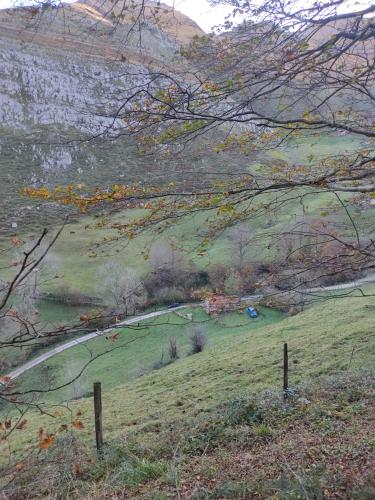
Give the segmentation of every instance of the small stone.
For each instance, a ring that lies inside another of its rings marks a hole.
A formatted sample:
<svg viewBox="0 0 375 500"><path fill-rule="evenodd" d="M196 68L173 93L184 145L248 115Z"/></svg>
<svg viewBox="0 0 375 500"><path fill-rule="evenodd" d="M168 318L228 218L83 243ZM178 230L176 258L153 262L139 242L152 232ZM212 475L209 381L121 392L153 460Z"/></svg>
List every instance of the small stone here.
<svg viewBox="0 0 375 500"><path fill-rule="evenodd" d="M309 400L305 398L301 397L299 398L298 398L297 402L300 404L307 405L311 403L310 400Z"/></svg>

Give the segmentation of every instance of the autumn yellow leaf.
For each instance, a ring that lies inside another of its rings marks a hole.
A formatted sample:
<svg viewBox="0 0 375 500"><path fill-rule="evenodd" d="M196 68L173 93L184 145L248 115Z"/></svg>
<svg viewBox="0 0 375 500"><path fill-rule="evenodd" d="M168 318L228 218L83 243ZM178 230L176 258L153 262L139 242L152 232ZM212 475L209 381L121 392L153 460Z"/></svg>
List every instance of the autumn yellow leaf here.
<svg viewBox="0 0 375 500"><path fill-rule="evenodd" d="M83 422L82 424L81 420L77 419L72 422L72 426L76 428L78 430L82 430L84 427Z"/></svg>
<svg viewBox="0 0 375 500"><path fill-rule="evenodd" d="M19 246L24 242L20 239L15 237L11 239L11 242L13 246Z"/></svg>
<svg viewBox="0 0 375 500"><path fill-rule="evenodd" d="M47 449L53 444L54 440L54 436L51 434L43 438L39 443L39 447L42 449Z"/></svg>
<svg viewBox="0 0 375 500"><path fill-rule="evenodd" d="M27 423L27 419L25 419L21 420L16 426L16 429L21 430L23 430L25 427Z"/></svg>
<svg viewBox="0 0 375 500"><path fill-rule="evenodd" d="M47 449L53 444L54 440L54 434L47 434L42 427L39 430L39 447L42 449Z"/></svg>

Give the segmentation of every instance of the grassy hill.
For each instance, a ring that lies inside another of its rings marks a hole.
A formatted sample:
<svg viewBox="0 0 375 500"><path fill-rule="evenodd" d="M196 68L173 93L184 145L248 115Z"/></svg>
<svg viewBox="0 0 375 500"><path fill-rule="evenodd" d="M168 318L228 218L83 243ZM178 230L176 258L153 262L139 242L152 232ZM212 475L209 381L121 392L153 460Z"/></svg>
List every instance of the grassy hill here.
<svg viewBox="0 0 375 500"><path fill-rule="evenodd" d="M263 476L264 487L271 488L269 471L273 470L278 490L282 492L282 469L288 478L285 491L301 488L301 480L310 493L316 488L333 487L332 462L336 453L341 453L345 469L350 456L357 475L368 466L353 455L365 446L370 459L372 439L366 434L371 411L372 378L371 373L375 351L373 329L375 297L355 297L330 300L310 308L297 316L260 328L242 328L226 335L221 334L202 353L180 359L171 365L138 378L104 393L103 402L105 440L108 444L105 460L93 466L91 456L94 442L92 398L69 402L68 406L55 406L51 416L29 414L26 428L12 435L13 445L34 447L37 443L38 428L54 433L62 422L68 426L78 417L85 427L72 433L57 432L57 449L42 453L62 453L62 444L70 440L80 447L79 459L83 464L86 489L97 473L96 486L90 495L99 498L105 488L113 492L123 488L134 498L177 498L176 488L182 488L184 483L212 491L223 482L223 488L234 488L233 496L188 496L180 498L254 498L240 495L243 488L261 486L252 477L242 476L235 456L259 457L259 467L254 477ZM288 342L290 351L290 384L297 397L286 407L280 398L282 381L282 351L284 342ZM119 382L121 371L119 362L108 357L107 376L102 367L90 376ZM331 468L327 477L325 469L311 469L312 460L307 453L317 453L315 461ZM152 344L139 340L138 355L147 357ZM273 450L287 461L271 464L266 457ZM291 447L304 446L295 456L291 452ZM336 479L344 489L341 469ZM161 342L154 352L161 352L165 343ZM296 459L303 451L303 459L296 465ZM296 496L277 496L274 498L300 498ZM255 498L269 498L260 492ZM318 438L322 433L326 436L322 442ZM303 472L293 468L306 466ZM291 470L301 477L299 482ZM263 418L257 417L258 408ZM74 488L80 488L79 479ZM124 353L123 364L128 360ZM360 496L351 498L372 498Z"/></svg>
<svg viewBox="0 0 375 500"><path fill-rule="evenodd" d="M279 311L260 307L260 316L255 320L250 319L247 314L233 313L217 319L211 318L199 307L181 310L178 314L174 313L143 322L133 327L116 331L119 335L115 342L103 337L85 343L57 355L21 376L17 383L18 390L34 390L41 387L46 389L62 385L79 373L83 366L96 356L101 355L87 369L84 374L76 383L47 395L48 401L55 403L78 398L91 393L93 381L100 380L105 391L121 386L170 362L168 351L170 338L176 338L180 360L188 356L191 349L190 335L197 329L203 333L207 340L206 350L218 347L228 339L232 341L239 338L245 333L255 332L271 324L275 324L285 318ZM185 316L192 313L192 321Z"/></svg>
<svg viewBox="0 0 375 500"><path fill-rule="evenodd" d="M52 289L63 284L81 292L93 295L97 294L97 268L110 257L129 267L133 267L143 276L149 271L149 263L145 261L143 251L148 249L153 241L159 237L172 240L178 247L202 269L212 262L227 262L232 254L231 244L226 232L220 234L209 248L205 256L198 256L197 251L200 239L207 225L206 219L217 215L204 213L180 221L163 232L161 236L150 233L142 235L131 241L124 241L122 246L106 245L96 250L95 244L106 238L119 235L115 230L95 227L97 220L92 217L80 217L67 226L53 250L62 265L58 273L64 277L57 282L49 281L47 288ZM350 238L353 232L346 214L333 196L315 192L305 197L303 207L298 199L292 200L278 208L277 214L270 211L267 217L258 218L246 223L255 240L257 236L262 238L258 244L252 244L249 253L249 258L265 262L273 260L275 248L268 248L267 235L279 233L305 217L318 218L324 214L324 219L337 225L339 231ZM292 141L286 147L270 153L265 163L287 159L298 165L310 155L320 155L335 154L339 151L352 151L361 147L361 142L352 136L338 137L308 138ZM144 175L151 176L166 175L166 171L178 171L174 175L179 176L178 169L187 169L187 164L181 163L153 166L157 170L148 171L147 158L135 168L135 155L127 160L128 165L111 163L104 169L96 168L86 178L86 183L90 187L107 183L118 181L118 175L122 176L123 182L133 182ZM253 159L242 158L240 162L234 152L223 155L208 155L203 164L198 159L194 169L197 176L214 169L222 173L230 162L232 166L232 173L243 170L250 171L255 168L260 168ZM358 222L358 229L363 234L368 234L375 207L362 210L354 207L350 209ZM51 172L48 182L51 186L54 180L61 185L71 182L85 181L85 177L81 178L77 173L72 177L68 170L58 178ZM139 211L129 210L113 215L111 220L115 222L130 220L139 215ZM42 220L47 224L52 220L55 225L59 215L55 213L52 219L54 207L48 206L51 214ZM33 211L28 214L28 232L33 229ZM28 204L30 200L14 197L14 203ZM21 225L15 233L21 236L25 235L25 227ZM120 156L121 144L117 144L115 155ZM266 203L268 198L264 195L258 204ZM96 258L87 258L94 253ZM40 228L40 217L36 217Z"/></svg>

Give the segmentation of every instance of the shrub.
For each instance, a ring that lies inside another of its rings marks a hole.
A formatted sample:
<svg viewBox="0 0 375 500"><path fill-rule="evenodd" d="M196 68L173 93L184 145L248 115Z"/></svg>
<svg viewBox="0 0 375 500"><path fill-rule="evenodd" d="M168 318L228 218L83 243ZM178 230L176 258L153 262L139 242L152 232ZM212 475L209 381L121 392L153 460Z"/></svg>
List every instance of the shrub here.
<svg viewBox="0 0 375 500"><path fill-rule="evenodd" d="M172 302L183 302L187 300L188 296L184 289L172 286L166 286L156 290L154 290L154 297L156 302L160 304L164 304Z"/></svg>
<svg viewBox="0 0 375 500"><path fill-rule="evenodd" d="M192 500L206 500L233 499L237 499L252 498L253 491L251 487L245 483L241 482L227 481L218 485L212 490L208 490L204 488L200 489L193 495Z"/></svg>
<svg viewBox="0 0 375 500"><path fill-rule="evenodd" d="M178 349L177 342L175 337L171 337L169 340L169 356L171 360L177 360L179 356L178 353Z"/></svg>
<svg viewBox="0 0 375 500"><path fill-rule="evenodd" d="M76 305L97 305L102 302L99 298L95 297L88 296L82 293L82 292L67 285L59 285L53 292L45 293L46 294L41 293L40 298L45 300L49 300L60 303Z"/></svg>
<svg viewBox="0 0 375 500"><path fill-rule="evenodd" d="M145 286L149 295L154 303L161 303L171 301L177 301L188 300L192 295L193 290L207 285L208 281L208 276L207 272L198 270L194 262L186 260L185 256L181 251L177 249L169 242L161 240L155 243L151 246L149 259L151 270L145 279Z"/></svg>
<svg viewBox="0 0 375 500"><path fill-rule="evenodd" d="M103 298L103 300L108 307L113 308L117 312L121 312L126 315L130 314L134 314L140 309L144 307L147 301L147 295L144 284L137 275L136 271L131 268L123 267L122 264L110 258L104 265L100 267L98 275L99 280L98 287L98 291Z"/></svg>
<svg viewBox="0 0 375 500"><path fill-rule="evenodd" d="M205 333L204 332L201 328L196 327L193 331L190 337L191 349L191 354L196 354L202 352L207 342L207 338Z"/></svg>
<svg viewBox="0 0 375 500"><path fill-rule="evenodd" d="M137 460L125 460L116 468L109 481L110 485L117 487L125 485L133 487L148 481L157 479L166 473L167 469L167 466L164 462L160 461L153 462L144 458Z"/></svg>
<svg viewBox="0 0 375 500"><path fill-rule="evenodd" d="M226 282L229 277L231 272L229 266L219 263L215 263L210 266L208 270L208 278L212 288L218 292L224 292L226 288Z"/></svg>
<svg viewBox="0 0 375 500"><path fill-rule="evenodd" d="M261 423L262 424L255 425L253 428L255 435L260 438L266 440L272 438L274 434L274 431L268 425Z"/></svg>
<svg viewBox="0 0 375 500"><path fill-rule="evenodd" d="M237 398L227 404L226 415L225 419L229 425L252 425L255 423L261 423L263 420L263 418L260 410L254 402L246 399L241 398Z"/></svg>
<svg viewBox="0 0 375 500"><path fill-rule="evenodd" d="M96 310L91 310L89 315L81 315L81 321L84 321L88 329L102 329L106 328L111 325L114 321L110 314L110 312L103 309L94 309Z"/></svg>
<svg viewBox="0 0 375 500"><path fill-rule="evenodd" d="M268 286L263 289L264 297L260 300L261 304L278 310L293 315L301 312L304 308L306 300L306 296L298 291L281 291L276 288L272 286Z"/></svg>

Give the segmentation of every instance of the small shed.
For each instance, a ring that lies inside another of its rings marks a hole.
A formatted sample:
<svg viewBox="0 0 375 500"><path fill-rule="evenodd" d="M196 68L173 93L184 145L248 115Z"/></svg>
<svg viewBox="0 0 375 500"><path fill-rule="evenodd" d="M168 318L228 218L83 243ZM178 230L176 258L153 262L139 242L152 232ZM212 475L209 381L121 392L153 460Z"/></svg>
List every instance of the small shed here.
<svg viewBox="0 0 375 500"><path fill-rule="evenodd" d="M224 295L226 294L211 294L206 298L205 302L205 306L207 314L212 315L218 315L222 313L235 311L241 308L241 301L239 297Z"/></svg>

